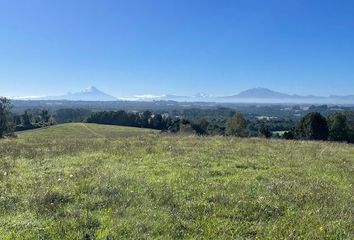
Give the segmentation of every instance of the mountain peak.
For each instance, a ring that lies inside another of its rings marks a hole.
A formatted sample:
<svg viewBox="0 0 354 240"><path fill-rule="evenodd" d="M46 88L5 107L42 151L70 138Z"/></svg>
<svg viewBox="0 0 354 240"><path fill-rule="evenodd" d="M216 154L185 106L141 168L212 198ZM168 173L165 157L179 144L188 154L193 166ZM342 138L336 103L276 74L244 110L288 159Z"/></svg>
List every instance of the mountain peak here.
<svg viewBox="0 0 354 240"><path fill-rule="evenodd" d="M196 98L205 98L209 97L209 95L205 93L201 92L198 93L193 96Z"/></svg>
<svg viewBox="0 0 354 240"><path fill-rule="evenodd" d="M87 88L82 91L83 92L92 92L90 93L95 92L102 92L94 86L91 86Z"/></svg>
<svg viewBox="0 0 354 240"><path fill-rule="evenodd" d="M274 91L266 88L258 87L256 88L254 88L243 91L240 93L234 96L234 97L245 98L287 98L291 97L291 96L287 94Z"/></svg>
<svg viewBox="0 0 354 240"><path fill-rule="evenodd" d="M79 92L71 93L69 93L65 95L60 96L46 97L42 99L49 100L62 100L81 101L115 101L118 99L106 93L105 93L93 86L90 86L90 87L83 90Z"/></svg>

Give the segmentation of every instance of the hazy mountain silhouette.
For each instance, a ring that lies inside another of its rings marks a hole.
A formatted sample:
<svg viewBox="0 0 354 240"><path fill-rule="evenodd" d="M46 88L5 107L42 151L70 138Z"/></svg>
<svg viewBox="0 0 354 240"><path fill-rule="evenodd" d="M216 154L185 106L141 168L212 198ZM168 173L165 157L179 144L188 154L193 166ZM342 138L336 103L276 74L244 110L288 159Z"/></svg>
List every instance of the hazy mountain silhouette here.
<svg viewBox="0 0 354 240"><path fill-rule="evenodd" d="M58 96L43 97L42 100L61 100L80 101L115 101L118 99L114 97L101 91L95 87L93 86L92 86L82 91L73 93L68 93L64 95Z"/></svg>
<svg viewBox="0 0 354 240"><path fill-rule="evenodd" d="M260 98L264 99L269 98L277 99L286 98L293 98L294 96L287 94L279 92L274 91L266 88L252 88L254 89L250 89L243 91L236 95L230 96L227 98Z"/></svg>
<svg viewBox="0 0 354 240"><path fill-rule="evenodd" d="M189 102L234 102L271 103L280 103L284 102L293 103L318 103L349 104L354 104L354 95L341 96L333 95L327 97L311 95L293 95L275 91L265 88L254 88L246 90L234 95L228 96L213 96L203 93L199 93L195 95L191 96L176 95L172 94L154 95L149 94L123 98L117 98L105 93L93 86L81 92L71 93L59 96L18 98L16 99L39 100L58 100L81 101L115 101L119 100L138 101L166 101Z"/></svg>
<svg viewBox="0 0 354 240"><path fill-rule="evenodd" d="M310 95L304 95L288 94L271 90L267 88L258 87L246 90L234 95L228 96L212 96L202 93L191 96L174 95L170 94L157 96L150 96L148 99L150 101L157 100L187 102L245 102L245 103L249 102L256 103L256 102L263 103L283 103L281 102L295 103L354 103L354 95L342 96L327 96L329 97ZM144 97L136 97L134 100L140 101L139 100L143 101L148 100Z"/></svg>

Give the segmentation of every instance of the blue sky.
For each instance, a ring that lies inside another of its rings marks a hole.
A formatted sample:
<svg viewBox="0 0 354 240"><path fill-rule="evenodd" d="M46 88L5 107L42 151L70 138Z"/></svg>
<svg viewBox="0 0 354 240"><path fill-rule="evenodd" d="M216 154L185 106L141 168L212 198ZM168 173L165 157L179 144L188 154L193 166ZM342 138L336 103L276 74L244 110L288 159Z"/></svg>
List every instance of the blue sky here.
<svg viewBox="0 0 354 240"><path fill-rule="evenodd" d="M91 0L0 0L0 95L24 96L35 95L55 95L73 91L78 91L91 85L118 97L146 94L161 94L165 93L189 95L201 92L216 95L229 95L253 87L265 87L289 93L326 95L333 94L354 94L354 1L350 0L197 0L99 0L95 1Z"/></svg>

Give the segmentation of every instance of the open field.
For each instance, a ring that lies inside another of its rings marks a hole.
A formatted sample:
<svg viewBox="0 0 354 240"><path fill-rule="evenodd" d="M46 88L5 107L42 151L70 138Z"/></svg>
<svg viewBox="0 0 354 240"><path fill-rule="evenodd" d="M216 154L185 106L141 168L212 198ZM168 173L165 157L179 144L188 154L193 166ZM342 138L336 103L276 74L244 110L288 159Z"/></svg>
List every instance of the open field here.
<svg viewBox="0 0 354 240"><path fill-rule="evenodd" d="M330 143L281 141L217 137L177 136L157 133L150 130L90 124L67 124L20 133L18 139L0 140L0 239L288 239L354 239L354 145Z"/></svg>

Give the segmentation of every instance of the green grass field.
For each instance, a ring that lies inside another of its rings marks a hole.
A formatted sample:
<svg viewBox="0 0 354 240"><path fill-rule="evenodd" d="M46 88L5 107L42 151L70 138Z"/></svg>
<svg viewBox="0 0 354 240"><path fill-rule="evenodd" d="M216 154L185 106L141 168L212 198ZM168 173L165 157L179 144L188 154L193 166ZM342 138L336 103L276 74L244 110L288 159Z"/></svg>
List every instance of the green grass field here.
<svg viewBox="0 0 354 240"><path fill-rule="evenodd" d="M287 239L354 239L354 145L312 142L274 141L270 140L168 135L143 129L77 123L54 126L49 128L19 133L17 139L0 140L0 239Z"/></svg>
<svg viewBox="0 0 354 240"><path fill-rule="evenodd" d="M24 139L52 139L73 139L102 138L113 139L119 137L139 136L154 133L158 133L158 131L149 129L136 128L132 127L125 127L106 125L95 124L79 123L72 123L68 124L64 124L52 126L45 129L38 129L27 131L20 132L17 134L19 138Z"/></svg>

